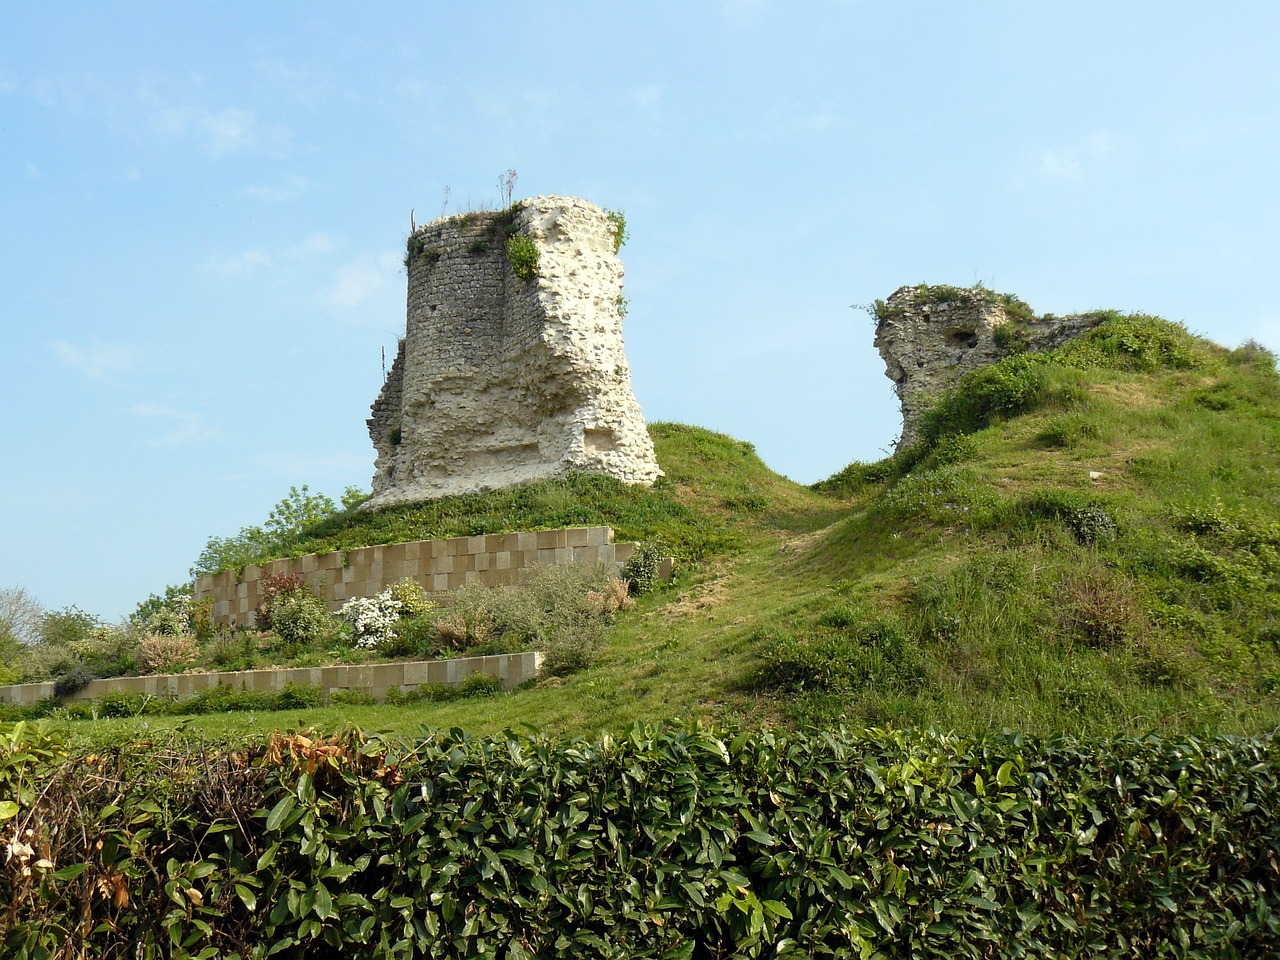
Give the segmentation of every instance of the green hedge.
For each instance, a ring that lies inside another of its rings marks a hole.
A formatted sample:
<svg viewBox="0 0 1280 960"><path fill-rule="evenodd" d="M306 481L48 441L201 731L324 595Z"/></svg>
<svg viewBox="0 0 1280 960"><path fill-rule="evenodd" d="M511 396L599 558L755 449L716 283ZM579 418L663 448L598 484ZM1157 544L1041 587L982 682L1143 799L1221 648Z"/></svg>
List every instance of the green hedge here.
<svg viewBox="0 0 1280 960"><path fill-rule="evenodd" d="M592 743L514 734L472 740L456 730L407 744L367 740L354 731L329 740L293 735L232 752L181 746L122 749L98 756L64 756L46 736L20 726L0 729L0 838L29 845L0 865L0 938L5 956L254 957L774 957L1258 957L1280 952L1280 753L1274 738L1088 742L869 730L803 734L655 727Z"/></svg>

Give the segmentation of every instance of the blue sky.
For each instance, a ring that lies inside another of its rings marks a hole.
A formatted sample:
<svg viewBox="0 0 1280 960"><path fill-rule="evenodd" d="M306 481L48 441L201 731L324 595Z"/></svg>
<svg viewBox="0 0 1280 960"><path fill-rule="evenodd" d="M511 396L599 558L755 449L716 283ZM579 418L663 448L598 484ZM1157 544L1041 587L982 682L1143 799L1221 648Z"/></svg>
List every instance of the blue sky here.
<svg viewBox="0 0 1280 960"><path fill-rule="evenodd" d="M51 609L72 604L112 620L185 574L207 539L261 521L293 484L337 495L349 484L368 489L374 454L363 424L404 321L403 243L411 222L439 216L447 186L450 212L498 200L498 175L517 169L516 195L573 194L628 214L626 346L645 417L694 423L752 441L772 468L806 483L887 452L898 432L897 408L861 305L908 283L986 283L1056 314L1102 307L1158 313L1230 346L1252 337L1280 349L1280 306L1274 290L1280 217L1280 8L1273 4L721 2L340 4L311 3L56 3L9 5L0 43L0 587L22 586Z"/></svg>

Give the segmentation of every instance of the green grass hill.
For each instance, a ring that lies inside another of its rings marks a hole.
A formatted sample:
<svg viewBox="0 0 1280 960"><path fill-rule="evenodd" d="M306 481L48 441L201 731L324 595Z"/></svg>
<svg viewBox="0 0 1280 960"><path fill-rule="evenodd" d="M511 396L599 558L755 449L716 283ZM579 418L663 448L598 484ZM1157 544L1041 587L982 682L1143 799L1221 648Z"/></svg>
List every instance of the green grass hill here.
<svg viewBox="0 0 1280 960"><path fill-rule="evenodd" d="M642 720L708 717L750 723L918 726L977 733L1008 728L1037 733L1260 732L1280 723L1280 388L1274 355L1252 343L1229 351L1156 317L1114 314L1094 330L1047 354L1018 353L972 374L930 411L917 445L876 463L857 463L809 489L770 472L747 443L689 426L657 423L651 428L665 478L647 491L599 477L582 477L372 513L349 512L332 518L288 545L293 555L388 541L608 522L622 539L659 540L680 561L677 579L619 615L595 664L581 672L508 695L451 703L337 708L264 721L404 730L420 723L480 733L529 722L544 729L590 734ZM262 728L263 717L230 716L189 721L210 734ZM138 721L112 721L125 736Z"/></svg>

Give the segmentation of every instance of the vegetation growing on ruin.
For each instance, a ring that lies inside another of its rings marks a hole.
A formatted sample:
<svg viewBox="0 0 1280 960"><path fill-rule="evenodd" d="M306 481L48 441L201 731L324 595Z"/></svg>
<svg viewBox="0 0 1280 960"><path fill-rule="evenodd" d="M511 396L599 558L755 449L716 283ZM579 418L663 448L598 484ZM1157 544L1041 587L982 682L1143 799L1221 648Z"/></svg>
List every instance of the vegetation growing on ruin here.
<svg viewBox="0 0 1280 960"><path fill-rule="evenodd" d="M530 237L518 233L508 237L506 244L506 251L508 260L514 274L521 279L529 280L537 275L540 255L536 242Z"/></svg>
<svg viewBox="0 0 1280 960"><path fill-rule="evenodd" d="M613 228L613 253L617 255L628 240L626 215L622 210L606 210L606 215Z"/></svg>
<svg viewBox="0 0 1280 960"><path fill-rule="evenodd" d="M921 283L912 288L917 302L943 304L953 303L971 306L986 303L1001 306L1015 324L1031 322L1038 319L1031 307L1018 296L991 290L980 282L971 287L961 287L944 284L932 285ZM901 316L903 308L899 305L894 305L883 299L877 299L869 306L863 306L878 323Z"/></svg>

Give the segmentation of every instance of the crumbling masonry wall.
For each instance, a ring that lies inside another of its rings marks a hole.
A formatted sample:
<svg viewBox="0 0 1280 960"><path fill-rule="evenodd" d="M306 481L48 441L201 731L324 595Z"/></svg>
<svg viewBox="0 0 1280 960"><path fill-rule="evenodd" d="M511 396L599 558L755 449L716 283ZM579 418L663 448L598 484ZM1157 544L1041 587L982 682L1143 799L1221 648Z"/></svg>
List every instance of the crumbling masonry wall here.
<svg viewBox="0 0 1280 960"><path fill-rule="evenodd" d="M406 334L367 424L377 455L370 508L508 486L580 471L606 474L628 482L650 484L660 476L651 441L632 388L622 335L622 266L615 252L615 225L601 208L576 198L538 197L515 204L510 210L449 216L421 227L409 237ZM531 239L539 252L536 272L526 278L514 271L506 247L511 235Z"/></svg>
<svg viewBox="0 0 1280 960"><path fill-rule="evenodd" d="M897 446L906 447L917 441L921 416L941 393L956 386L965 373L997 361L1015 351L1051 349L1097 325L1106 315L1094 313L1058 318L1036 316L1020 298L990 291L980 286L967 288L923 285L903 287L875 305L876 327L875 343L885 363L887 376L894 382L902 410L903 430Z"/></svg>

